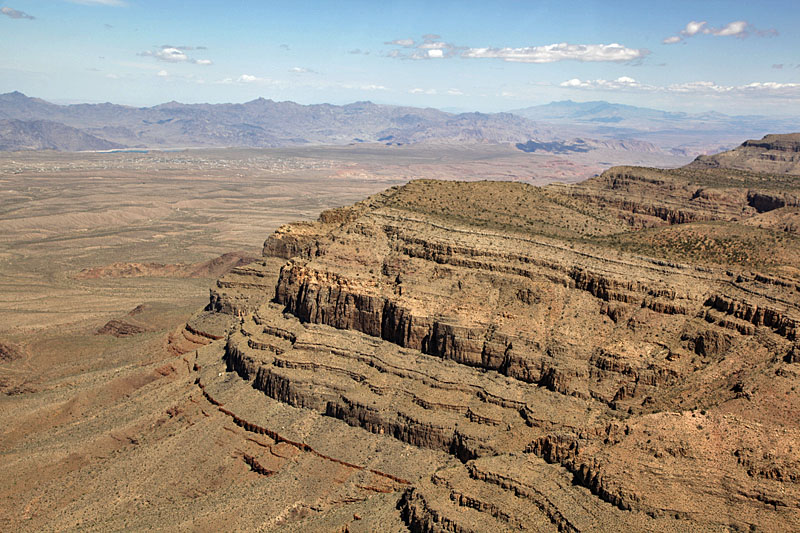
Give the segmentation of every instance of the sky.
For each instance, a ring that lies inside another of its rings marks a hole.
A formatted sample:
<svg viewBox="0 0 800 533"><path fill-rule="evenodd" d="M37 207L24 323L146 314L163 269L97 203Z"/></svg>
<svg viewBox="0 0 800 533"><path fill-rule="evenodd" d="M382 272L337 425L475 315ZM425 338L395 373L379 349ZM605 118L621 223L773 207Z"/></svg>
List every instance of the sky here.
<svg viewBox="0 0 800 533"><path fill-rule="evenodd" d="M259 97L310 104L364 101L465 111L498 112L563 100L585 101L600 100L672 111L800 116L800 2L796 0L693 0L689 1L559 0L304 1L36 0L0 0L0 92L18 91L56 103L101 102L148 106L174 100L186 103L245 102Z"/></svg>

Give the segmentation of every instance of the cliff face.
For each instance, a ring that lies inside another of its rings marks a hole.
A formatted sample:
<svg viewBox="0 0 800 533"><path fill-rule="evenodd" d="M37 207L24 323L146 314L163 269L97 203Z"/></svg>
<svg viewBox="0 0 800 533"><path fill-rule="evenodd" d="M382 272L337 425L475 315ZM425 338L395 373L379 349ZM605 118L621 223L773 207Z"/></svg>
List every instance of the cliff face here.
<svg viewBox="0 0 800 533"><path fill-rule="evenodd" d="M749 140L733 150L709 156L700 156L688 166L695 168L725 168L783 174L800 175L800 133L780 135L767 135L760 140Z"/></svg>
<svg viewBox="0 0 800 533"><path fill-rule="evenodd" d="M687 168L670 171L618 167L578 186L537 188L511 183L464 183L419 181L382 193L352 207L323 214L318 223L285 226L265 242L263 261L235 269L218 282L209 307L240 317L220 352L230 373L271 399L410 447L436 453L429 469L394 471L400 518L411 531L480 531L492 528L549 531L787 531L800 529L799 428L800 279L797 231L749 223L773 212L797 209L798 186L790 179L746 172ZM324 513L309 523L321 528L340 523ZM767 261L756 251L769 245Z"/></svg>

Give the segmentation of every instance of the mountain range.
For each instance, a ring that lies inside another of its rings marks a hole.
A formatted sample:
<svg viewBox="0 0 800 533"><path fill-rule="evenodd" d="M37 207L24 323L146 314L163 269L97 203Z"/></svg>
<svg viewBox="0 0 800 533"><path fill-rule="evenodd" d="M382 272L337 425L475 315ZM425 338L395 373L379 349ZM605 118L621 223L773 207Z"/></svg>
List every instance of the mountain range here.
<svg viewBox="0 0 800 533"><path fill-rule="evenodd" d="M17 92L0 94L0 150L35 150L46 149L70 151L117 149L121 148L162 149L216 147L276 147L329 144L380 143L391 145L430 143L435 144L515 144L527 151L566 153L563 146L598 148L651 153L660 151L677 156L695 156L727 149L739 144L742 138L797 131L800 120L795 117L777 118L754 115L732 116L714 112L695 114L672 112L600 101L584 102L563 101L515 110L508 113L450 113L436 109L357 102L345 105L320 104L304 105L289 101L279 102L262 98L239 104L185 104L173 101L151 107L133 107L109 103L58 105Z"/></svg>
<svg viewBox="0 0 800 533"><path fill-rule="evenodd" d="M62 150L92 150L123 146L131 148L238 147L274 147L313 144L343 144L365 142L400 144L428 142L453 143L514 143L536 138L551 138L552 132L523 117L504 113L495 114L473 113L451 114L434 109L378 105L366 101L340 106L327 104L303 105L292 102L278 102L261 98L240 104L184 104L174 101L152 107L138 108L108 103L94 104L58 105L17 92L0 95L0 119L28 122L45 120L78 130L85 135L86 142L78 149L72 141L79 137L78 132L66 129L60 141L42 133L38 139L19 142L19 131L36 129L28 125L17 124L0 132L0 149L31 149L48 148Z"/></svg>

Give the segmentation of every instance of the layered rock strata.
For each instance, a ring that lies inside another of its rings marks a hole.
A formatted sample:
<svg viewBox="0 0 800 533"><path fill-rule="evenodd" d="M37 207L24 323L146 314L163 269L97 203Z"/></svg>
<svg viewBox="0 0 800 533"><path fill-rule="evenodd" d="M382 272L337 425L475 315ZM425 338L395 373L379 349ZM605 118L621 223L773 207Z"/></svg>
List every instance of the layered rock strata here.
<svg viewBox="0 0 800 533"><path fill-rule="evenodd" d="M401 443L425 457L425 467L413 467L377 451L373 462L396 465L392 471L369 467L393 480L385 489L395 495L396 509L388 512L384 500L374 508L412 531L536 530L541 531L788 531L800 528L799 428L800 272L795 268L798 237L790 232L744 225L740 221L797 205L797 179L723 170L617 168L578 186L539 189L518 184L415 182L385 192L352 207L324 213L319 222L285 226L265 242L263 261L232 270L212 292L209 317L224 314L234 317L218 347L226 372L209 372L198 381L209 396L235 382L269 402L301 410L318 420L336 421L379 443ZM236 414L236 400L216 400L244 428L363 469L365 460L341 460L348 443L328 443L326 452L281 435L268 416L259 424ZM746 239L775 239L772 261L759 269L735 253ZM290 528L359 527L330 508ZM667 239L676 229L706 240L690 254ZM250 456L251 468L268 476L273 470Z"/></svg>

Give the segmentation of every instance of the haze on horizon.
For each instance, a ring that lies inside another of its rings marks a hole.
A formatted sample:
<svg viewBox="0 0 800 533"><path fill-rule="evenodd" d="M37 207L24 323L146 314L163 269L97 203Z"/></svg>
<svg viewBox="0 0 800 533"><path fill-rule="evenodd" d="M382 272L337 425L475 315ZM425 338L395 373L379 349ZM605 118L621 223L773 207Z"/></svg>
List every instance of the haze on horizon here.
<svg viewBox="0 0 800 533"><path fill-rule="evenodd" d="M453 110L503 111L568 99L579 101L599 100L676 111L715 111L732 114L800 115L800 11L793 0L674 2L644 5L640 2L563 1L439 2L432 5L416 1L381 3L351 0L337 3L300 1L285 5L238 1L234 6L203 0L189 3L146 0L14 0L0 4L0 31L3 35L0 65L0 92L18 91L57 103L106 101L146 107L172 100L188 103L244 102L260 97L298 102L342 104L359 100Z"/></svg>

